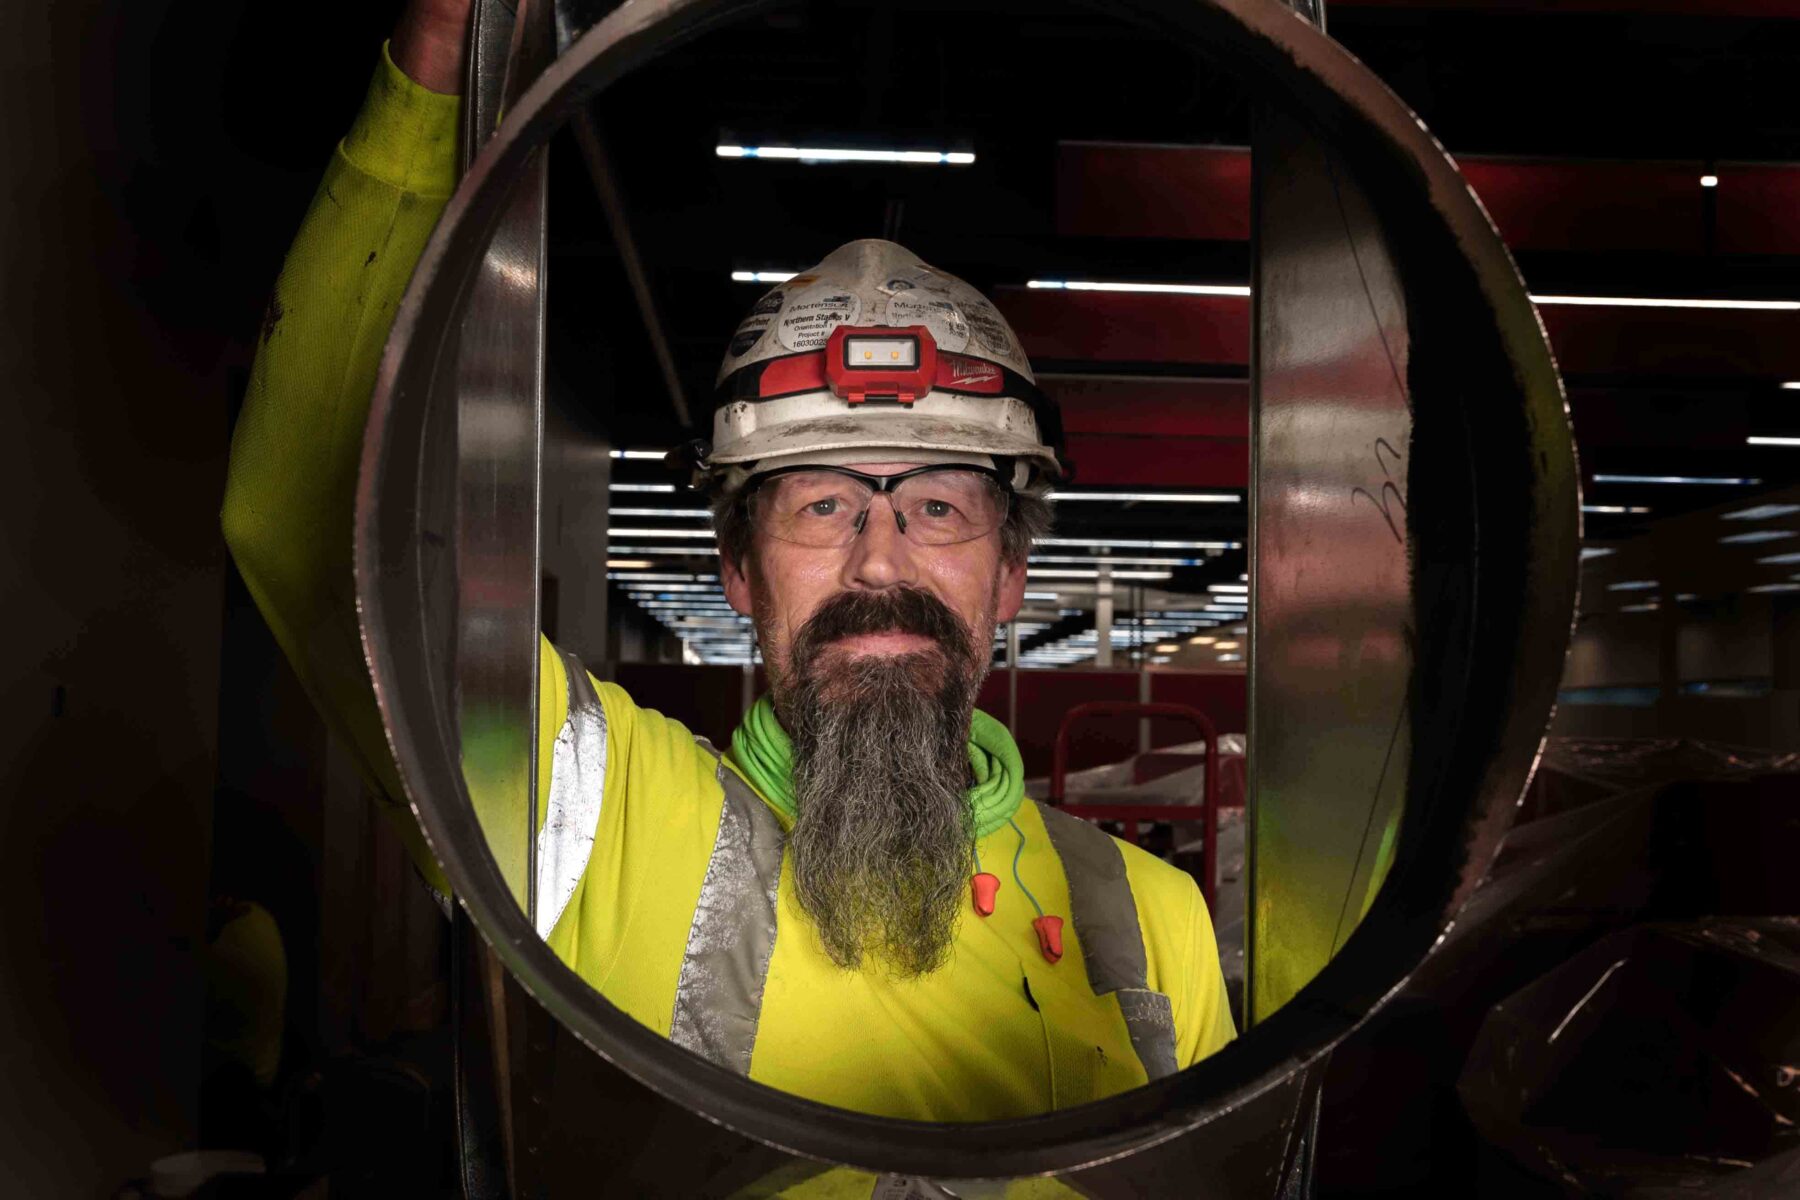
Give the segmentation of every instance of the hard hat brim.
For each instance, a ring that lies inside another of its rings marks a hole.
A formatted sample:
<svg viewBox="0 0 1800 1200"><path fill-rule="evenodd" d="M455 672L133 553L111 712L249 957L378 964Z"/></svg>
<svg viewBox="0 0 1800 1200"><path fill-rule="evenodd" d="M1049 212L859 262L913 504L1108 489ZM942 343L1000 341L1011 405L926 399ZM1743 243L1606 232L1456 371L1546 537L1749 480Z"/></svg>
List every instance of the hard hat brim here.
<svg viewBox="0 0 1800 1200"><path fill-rule="evenodd" d="M745 464L804 454L839 450L869 450L873 461L912 461L911 455L939 453L975 454L1030 460L1055 477L1062 471L1052 452L1035 437L1010 433L988 424L923 413L896 413L889 410L876 414L844 413L776 424L733 440L727 453L715 453L708 458L711 465Z"/></svg>

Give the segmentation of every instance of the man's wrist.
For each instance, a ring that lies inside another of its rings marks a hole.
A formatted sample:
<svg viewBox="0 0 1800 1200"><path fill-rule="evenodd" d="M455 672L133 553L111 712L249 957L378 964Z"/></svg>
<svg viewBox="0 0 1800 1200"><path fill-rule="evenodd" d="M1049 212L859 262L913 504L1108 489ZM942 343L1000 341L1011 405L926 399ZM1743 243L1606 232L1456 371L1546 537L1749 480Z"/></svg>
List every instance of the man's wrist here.
<svg viewBox="0 0 1800 1200"><path fill-rule="evenodd" d="M443 94L460 94L463 84L463 61L466 50L470 0L415 0L407 8L393 31L389 52L394 64L413 81L426 89Z"/></svg>

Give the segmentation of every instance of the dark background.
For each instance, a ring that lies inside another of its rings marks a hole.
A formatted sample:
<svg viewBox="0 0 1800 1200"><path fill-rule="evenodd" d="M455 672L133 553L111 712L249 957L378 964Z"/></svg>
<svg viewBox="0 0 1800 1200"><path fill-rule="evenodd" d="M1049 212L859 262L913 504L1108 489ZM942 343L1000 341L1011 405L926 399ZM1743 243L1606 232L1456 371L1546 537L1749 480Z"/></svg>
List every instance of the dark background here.
<svg viewBox="0 0 1800 1200"><path fill-rule="evenodd" d="M244 1114L204 1097L207 943L226 898L260 901L282 924L289 966L285 1084L329 1116L330 1064L407 1061L407 1042L442 1022L441 943L428 902L315 719L227 564L216 524L229 434L269 287L329 152L356 110L395 4L311 6L137 2L11 6L0 117L7 201L4 230L5 542L0 607L6 618L0 917L4 967L0 1162L14 1195L106 1195L161 1154L197 1145ZM1241 246L1198 244L1058 232L1056 139L1244 143L1243 98L1214 71L1173 52L1123 44L1107 21L1013 5L981 20L1015 27L1017 54L956 62L954 30L895 12L771 22L732 42L706 43L642 88L684 70L680 99L604 114L691 395L705 395L720 339L755 293L725 280L732 267L801 267L843 239L889 231L982 287L1025 277L1222 277L1244 266ZM1800 4L1730 3L1465 4L1334 4L1330 28L1413 104L1453 153L1645 160L1788 162L1800 158ZM1781 453L1703 444L1726 415L1739 427L1800 428L1755 357L1747 368L1673 384L1649 371L1594 379L1573 398L1586 468L1665 470L1675 462L1754 471L1774 486L1800 475ZM579 333L633 320L607 239L584 231L581 182L561 169L552 279L571 281L552 346L562 395L605 395L614 444L664 445L678 432L641 348L622 338L614 354ZM716 135L800 134L831 71L834 117L817 129L906 129L922 137L979 136L988 165L955 195L925 176L877 172L830 181L778 169L758 176L708 157ZM1794 296L1796 259L1777 253L1722 254L1701 233L1693 246L1593 251L1583 240L1520 255L1534 289ZM976 77L992 104L958 103L952 128L941 97ZM1627 537L1636 527L1592 518L1591 537Z"/></svg>

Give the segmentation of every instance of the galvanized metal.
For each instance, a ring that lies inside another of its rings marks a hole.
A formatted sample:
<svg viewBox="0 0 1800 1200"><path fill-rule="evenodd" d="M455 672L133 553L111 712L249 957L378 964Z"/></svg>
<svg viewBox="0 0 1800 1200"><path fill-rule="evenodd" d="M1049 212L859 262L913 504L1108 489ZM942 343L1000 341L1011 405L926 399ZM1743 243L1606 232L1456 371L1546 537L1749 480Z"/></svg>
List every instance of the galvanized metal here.
<svg viewBox="0 0 1800 1200"><path fill-rule="evenodd" d="M537 715L540 562L539 557L543 424L544 265L547 159L541 147L529 157L481 259L456 330L453 388L457 435L455 717L470 800L488 845L518 906L536 923ZM524 5L515 20L489 0L472 15L470 101L465 111L464 145L479 148L501 104L547 63L548 39L532 27L545 25L543 6ZM489 55L503 26L509 38L503 72Z"/></svg>
<svg viewBox="0 0 1800 1200"><path fill-rule="evenodd" d="M972 1126L895 1122L835 1110L761 1086L686 1053L608 1004L542 944L487 845L466 781L433 619L442 610L421 602L433 574L420 499L438 465L421 460L446 339L460 324L495 228L529 182L528 167L552 133L624 73L679 41L773 6L760 0L652 0L619 8L583 35L507 113L497 135L478 156L422 258L381 367L358 492L356 578L370 669L401 777L458 896L519 981L611 1066L594 1069L621 1104L671 1106L650 1125L680 1131L680 1152L653 1140L591 1139L594 1178L628 1178L644 1194L723 1195L753 1185L777 1148L804 1157L938 1179L1057 1174L1091 1196L1188 1194L1266 1196L1289 1174L1280 1169L1306 1119L1311 1067L1401 985L1436 944L1485 870L1539 750L1572 620L1578 526L1576 476L1561 391L1534 312L1499 240L1453 166L1402 104L1345 52L1273 0L1114 0L1106 11L1138 21L1148 37L1191 46L1241 74L1266 100L1285 106L1332 147L1360 186L1393 257L1406 314L1413 424L1405 461L1415 640L1407 804L1386 885L1336 956L1286 1004L1218 1056L1129 1094L1025 1120Z"/></svg>
<svg viewBox="0 0 1800 1200"><path fill-rule="evenodd" d="M1257 1023L1291 999L1329 960L1357 924L1385 873L1407 793L1412 743L1414 588L1409 566L1408 465L1413 448L1406 299L1389 244L1363 191L1341 157L1297 118L1270 108L1259 115L1253 148L1255 229L1248 790L1248 1020Z"/></svg>

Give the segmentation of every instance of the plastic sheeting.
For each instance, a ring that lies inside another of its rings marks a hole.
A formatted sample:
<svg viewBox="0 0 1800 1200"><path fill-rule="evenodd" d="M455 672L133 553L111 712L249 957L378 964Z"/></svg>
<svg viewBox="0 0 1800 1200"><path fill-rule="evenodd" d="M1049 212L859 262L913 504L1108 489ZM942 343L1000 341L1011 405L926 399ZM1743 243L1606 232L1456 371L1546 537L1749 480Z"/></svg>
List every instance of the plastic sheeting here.
<svg viewBox="0 0 1800 1200"><path fill-rule="evenodd" d="M1477 1036L1457 1086L1469 1115L1485 1137L1536 1173L1603 1195L1707 1194L1717 1184L1751 1168L1789 1170L1776 1161L1800 1148L1800 918L1766 917L1638 926L1603 939L1494 1006Z"/></svg>

